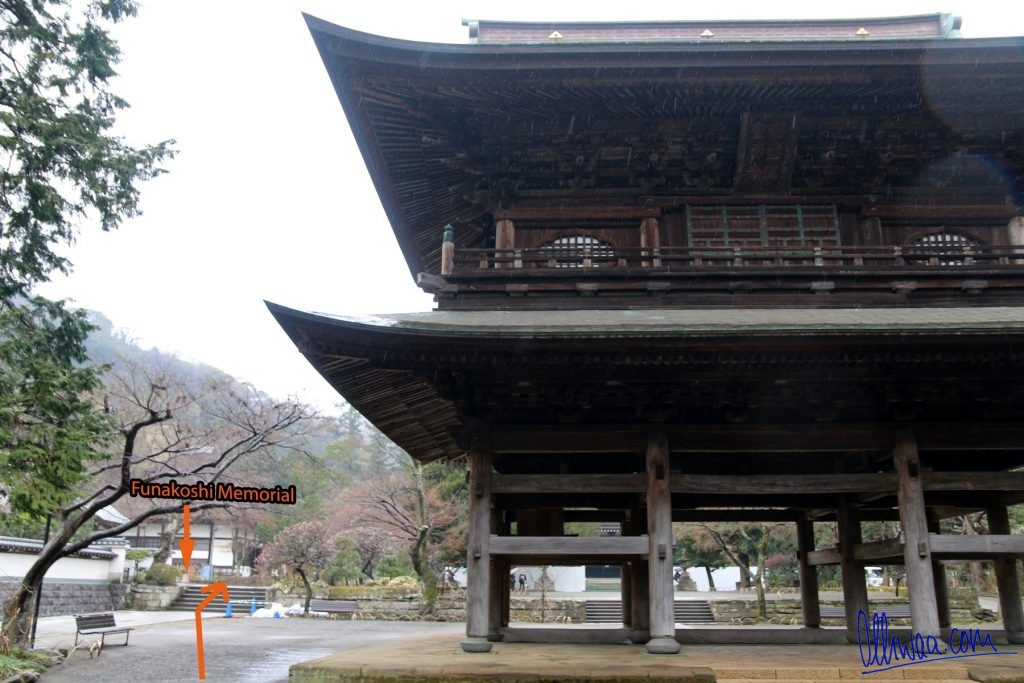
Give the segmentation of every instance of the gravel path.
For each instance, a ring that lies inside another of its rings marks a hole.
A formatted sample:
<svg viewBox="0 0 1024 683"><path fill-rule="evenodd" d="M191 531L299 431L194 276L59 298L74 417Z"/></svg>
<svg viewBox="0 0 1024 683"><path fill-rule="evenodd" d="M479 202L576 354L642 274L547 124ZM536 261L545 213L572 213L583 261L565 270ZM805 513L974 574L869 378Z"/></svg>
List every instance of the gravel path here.
<svg viewBox="0 0 1024 683"><path fill-rule="evenodd" d="M295 663L321 657L353 647L410 635L442 632L463 633L465 626L461 623L348 621L314 619L259 619L210 617L203 620L207 681L243 682L288 681L288 667ZM175 682L198 680L194 622L176 622L142 626L133 631L128 647L110 645L98 659L90 659L87 651L77 650L64 663L47 671L41 679L45 683L77 683L88 680L108 683Z"/></svg>

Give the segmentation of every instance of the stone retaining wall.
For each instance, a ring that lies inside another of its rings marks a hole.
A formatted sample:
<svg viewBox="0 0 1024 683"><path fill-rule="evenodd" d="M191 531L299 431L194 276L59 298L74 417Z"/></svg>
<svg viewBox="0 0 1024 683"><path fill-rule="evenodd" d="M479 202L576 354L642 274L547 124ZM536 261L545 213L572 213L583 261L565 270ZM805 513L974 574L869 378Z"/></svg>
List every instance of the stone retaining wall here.
<svg viewBox="0 0 1024 683"><path fill-rule="evenodd" d="M81 583L45 582L42 589L39 616L44 617L121 610L126 608L127 584L113 583ZM9 595L15 588L17 584L4 582L0 587L4 595Z"/></svg>
<svg viewBox="0 0 1024 683"><path fill-rule="evenodd" d="M355 618L373 620L398 620L405 621L425 619L430 620L460 622L465 620L465 590L447 590L439 593L433 616L421 617L419 613L421 602L418 594L391 596L360 596L353 598L358 605ZM585 602L574 600L560 600L548 599L543 604L539 595L511 596L511 622L543 623L585 623ZM267 598L287 605L304 602L304 595L274 591ZM322 598L315 590L314 597Z"/></svg>
<svg viewBox="0 0 1024 683"><path fill-rule="evenodd" d="M758 606L756 597L727 600L712 600L709 604L717 622L733 624L756 621L758 617ZM950 594L950 613L952 623L965 623L973 621L992 621L991 614L980 608L975 594L966 594L960 595ZM773 623L798 625L802 623L802 602L797 599L767 600L768 620ZM908 599L891 599L879 602L871 601L871 608L877 612L889 611L893 608L906 609L909 605ZM840 626L845 624L845 619L841 617L823 617L822 624L828 626ZM843 601L825 601L820 602L821 607L843 608ZM890 623L894 625L909 625L911 620L904 618L893 618Z"/></svg>
<svg viewBox="0 0 1024 683"><path fill-rule="evenodd" d="M160 586L140 584L132 586L128 599L131 609L140 610L155 610L168 609L181 592L182 588L178 586Z"/></svg>

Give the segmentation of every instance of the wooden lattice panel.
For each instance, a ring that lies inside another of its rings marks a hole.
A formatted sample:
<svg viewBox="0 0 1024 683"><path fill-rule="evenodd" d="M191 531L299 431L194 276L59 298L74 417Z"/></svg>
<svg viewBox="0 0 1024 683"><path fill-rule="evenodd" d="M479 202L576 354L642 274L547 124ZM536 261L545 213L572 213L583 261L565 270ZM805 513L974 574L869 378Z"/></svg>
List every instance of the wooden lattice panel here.
<svg viewBox="0 0 1024 683"><path fill-rule="evenodd" d="M837 247L840 243L837 211L834 206L770 206L761 205L744 207L722 206L687 207L687 235L689 247L752 247L756 246L787 247Z"/></svg>

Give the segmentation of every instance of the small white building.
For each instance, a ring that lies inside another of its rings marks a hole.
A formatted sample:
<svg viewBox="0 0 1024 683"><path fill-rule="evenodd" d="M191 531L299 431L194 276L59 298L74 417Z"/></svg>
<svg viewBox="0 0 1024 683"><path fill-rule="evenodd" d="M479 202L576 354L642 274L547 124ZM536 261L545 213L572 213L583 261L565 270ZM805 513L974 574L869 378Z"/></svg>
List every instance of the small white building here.
<svg viewBox="0 0 1024 683"><path fill-rule="evenodd" d="M124 565L124 555L128 545L120 540L109 542L99 542L69 556L60 559L47 571L45 580L49 582L69 581L92 582L118 582L122 580ZM36 560L43 545L41 540L0 536L0 575L8 580L21 579Z"/></svg>
<svg viewBox="0 0 1024 683"><path fill-rule="evenodd" d="M220 522L207 517L194 517L190 527L190 536L195 543L190 562L199 566L206 564L212 565L218 573L244 572L244 567L251 567L251 550L256 544L254 531L237 526L229 521ZM154 553L161 545L164 535L172 524L176 527L170 560L171 565L183 566L179 542L183 536L180 519L174 520L167 518L151 518L126 534L124 538L135 548L147 549ZM151 559L140 563L140 569L150 566Z"/></svg>

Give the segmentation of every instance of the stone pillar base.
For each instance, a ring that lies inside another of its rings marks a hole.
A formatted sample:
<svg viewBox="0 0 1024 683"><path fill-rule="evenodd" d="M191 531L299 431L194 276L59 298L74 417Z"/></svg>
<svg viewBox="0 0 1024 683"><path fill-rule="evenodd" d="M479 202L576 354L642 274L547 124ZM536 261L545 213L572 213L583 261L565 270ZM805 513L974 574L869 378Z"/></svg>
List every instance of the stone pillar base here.
<svg viewBox="0 0 1024 683"><path fill-rule="evenodd" d="M631 642L635 644L646 644L651 638L651 637L648 631L636 630L631 630L628 637Z"/></svg>
<svg viewBox="0 0 1024 683"><path fill-rule="evenodd" d="M663 637L656 637L647 642L646 647L648 652L652 654L677 654L681 648L680 644L673 638Z"/></svg>
<svg viewBox="0 0 1024 683"><path fill-rule="evenodd" d="M464 652L469 653L486 653L491 651L492 645L486 638L474 637L469 637L461 641L461 646Z"/></svg>
<svg viewBox="0 0 1024 683"><path fill-rule="evenodd" d="M1014 644L1024 644L1024 632L1006 632L1006 638L1009 643Z"/></svg>
<svg viewBox="0 0 1024 683"><path fill-rule="evenodd" d="M504 638L504 634L500 632L489 632L486 637L486 640L490 642L501 642Z"/></svg>

